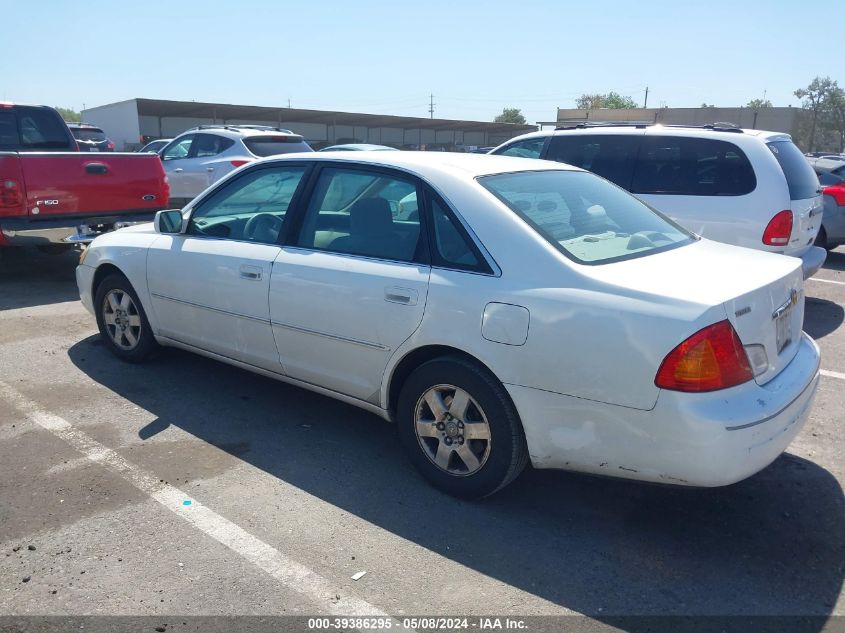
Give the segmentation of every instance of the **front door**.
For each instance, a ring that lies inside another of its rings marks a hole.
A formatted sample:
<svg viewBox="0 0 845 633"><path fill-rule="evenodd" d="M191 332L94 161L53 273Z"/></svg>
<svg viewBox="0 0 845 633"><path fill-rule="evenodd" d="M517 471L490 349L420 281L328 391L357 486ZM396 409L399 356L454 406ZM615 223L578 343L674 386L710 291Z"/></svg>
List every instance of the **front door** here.
<svg viewBox="0 0 845 633"><path fill-rule="evenodd" d="M416 181L397 172L367 168L329 166L322 168L316 180L305 215L291 245L282 248L276 260L270 284L270 317L285 374L377 405L383 373L391 354L418 328L424 312L430 272L423 243L419 211L404 212L402 200L418 199Z"/></svg>
<svg viewBox="0 0 845 633"><path fill-rule="evenodd" d="M199 202L192 214L186 232L178 235L161 235L148 252L148 284L161 335L209 351L273 371L282 372L270 324L268 296L272 267L281 250L278 244L290 206L307 169L303 165L289 164L251 170Z"/></svg>

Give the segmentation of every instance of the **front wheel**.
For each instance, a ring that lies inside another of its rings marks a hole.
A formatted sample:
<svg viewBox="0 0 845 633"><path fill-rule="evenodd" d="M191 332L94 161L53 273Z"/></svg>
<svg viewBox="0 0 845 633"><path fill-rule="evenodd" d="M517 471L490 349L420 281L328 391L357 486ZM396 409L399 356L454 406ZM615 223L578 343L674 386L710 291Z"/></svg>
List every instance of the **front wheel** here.
<svg viewBox="0 0 845 633"><path fill-rule="evenodd" d="M113 274L105 278L97 287L94 300L97 322L101 336L114 354L124 360L138 362L148 359L158 347L142 306L134 290L129 282L123 275Z"/></svg>
<svg viewBox="0 0 845 633"><path fill-rule="evenodd" d="M409 458L425 478L436 487L451 495L464 498L478 498L492 494L512 481L527 466L528 454L520 420L511 399L501 383L484 368L461 356L449 356L428 361L412 372L402 387L397 408L397 422L401 442Z"/></svg>

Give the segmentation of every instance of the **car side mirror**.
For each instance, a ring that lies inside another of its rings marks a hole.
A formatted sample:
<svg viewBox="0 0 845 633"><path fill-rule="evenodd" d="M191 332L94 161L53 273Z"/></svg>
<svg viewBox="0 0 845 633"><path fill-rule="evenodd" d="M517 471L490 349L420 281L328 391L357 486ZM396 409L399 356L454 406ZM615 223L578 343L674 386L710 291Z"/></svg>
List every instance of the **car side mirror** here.
<svg viewBox="0 0 845 633"><path fill-rule="evenodd" d="M154 228L157 233L168 234L176 234L181 233L183 221L182 212L179 210L163 210L157 212L154 219Z"/></svg>

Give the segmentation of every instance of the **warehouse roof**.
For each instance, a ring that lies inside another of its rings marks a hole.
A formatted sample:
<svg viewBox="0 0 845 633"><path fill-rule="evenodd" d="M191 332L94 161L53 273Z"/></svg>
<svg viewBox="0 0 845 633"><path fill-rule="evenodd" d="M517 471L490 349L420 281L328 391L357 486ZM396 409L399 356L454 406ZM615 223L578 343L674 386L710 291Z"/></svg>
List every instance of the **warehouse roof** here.
<svg viewBox="0 0 845 633"><path fill-rule="evenodd" d="M272 107L136 98L138 114L144 116L208 118L225 122L233 120L252 120L307 123L318 123L330 125L347 125L409 129L420 129L501 132L515 135L537 130L536 126L532 125L400 116L278 107Z"/></svg>

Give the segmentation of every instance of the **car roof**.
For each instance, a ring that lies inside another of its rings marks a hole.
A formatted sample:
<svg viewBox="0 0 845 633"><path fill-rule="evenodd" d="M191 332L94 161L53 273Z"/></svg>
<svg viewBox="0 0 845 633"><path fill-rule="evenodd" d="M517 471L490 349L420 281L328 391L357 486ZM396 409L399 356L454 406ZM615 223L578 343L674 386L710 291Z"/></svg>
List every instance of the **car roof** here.
<svg viewBox="0 0 845 633"><path fill-rule="evenodd" d="M468 179L486 175L527 171L551 170L560 171L585 171L576 167L557 162L517 157L467 153L410 151L380 152L339 151L335 152L292 153L264 158L257 162L263 163L301 160L331 162L344 162L396 168L411 172L423 177L435 176L444 173L459 174Z"/></svg>
<svg viewBox="0 0 845 633"><path fill-rule="evenodd" d="M190 128L179 134L181 136L186 134L207 133L213 133L227 138L240 139L248 137L259 136L265 137L270 136L281 136L285 137L296 136L301 137L301 135L289 130L267 126L254 127L235 125L226 125L220 124L219 126L215 125L203 125Z"/></svg>
<svg viewBox="0 0 845 633"><path fill-rule="evenodd" d="M821 159L817 159L811 163L813 167L823 171L831 171L845 165L845 159L823 159L819 158Z"/></svg>
<svg viewBox="0 0 845 633"><path fill-rule="evenodd" d="M334 151L350 150L355 151L355 150L362 151L399 151L395 148L376 144L368 144L360 143L362 144L351 143L349 144L342 144L327 146L319 151L325 151L329 150Z"/></svg>
<svg viewBox="0 0 845 633"><path fill-rule="evenodd" d="M609 123L605 125L599 124L574 124L570 127L559 127L553 130L544 130L526 134L510 139L507 143L520 139L538 138L562 135L641 135L660 136L658 135L709 138L736 141L743 138L757 138L764 141L785 140L791 140L791 136L785 133L763 130L729 127L705 127L678 125L669 125L645 123L630 123L620 124Z"/></svg>

